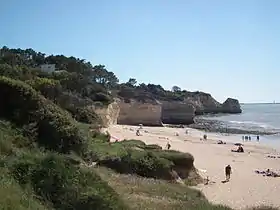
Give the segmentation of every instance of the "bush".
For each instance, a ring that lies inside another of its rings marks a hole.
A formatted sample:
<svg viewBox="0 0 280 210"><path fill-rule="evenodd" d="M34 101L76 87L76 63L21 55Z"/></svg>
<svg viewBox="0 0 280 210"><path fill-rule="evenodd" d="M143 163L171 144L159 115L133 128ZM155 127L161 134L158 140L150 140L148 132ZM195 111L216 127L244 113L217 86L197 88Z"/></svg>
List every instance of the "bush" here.
<svg viewBox="0 0 280 210"><path fill-rule="evenodd" d="M83 123L92 124L101 124L102 120L100 118L94 111L89 109L90 108L83 107L81 108L75 108L74 111L71 111L73 117L78 121Z"/></svg>
<svg viewBox="0 0 280 210"><path fill-rule="evenodd" d="M118 142L110 144L104 144L97 146L92 150L96 161L101 165L108 167L115 170L120 173L131 173L146 177L158 178L167 179L173 179L173 172L175 171L180 177L184 178L188 178L190 171L194 171L193 161L194 161L193 156L188 153L183 153L176 151L159 150L161 148L157 145L147 145L143 142L138 140L126 140L124 141Z"/></svg>
<svg viewBox="0 0 280 210"><path fill-rule="evenodd" d="M47 209L38 201L33 197L32 193L23 190L17 182L10 176L9 171L5 168L0 168L0 186L1 184L0 193L0 202L1 206L0 209L6 210L10 209L23 210L31 210L29 209L43 210Z"/></svg>
<svg viewBox="0 0 280 210"><path fill-rule="evenodd" d="M38 77L31 80L27 81L28 84L38 91L44 96L49 99L54 101L58 98L62 91L62 88L58 80L43 78Z"/></svg>
<svg viewBox="0 0 280 210"><path fill-rule="evenodd" d="M36 158L24 155L11 162L9 166L13 176L25 189L30 184L35 192L43 202L52 204L54 208L59 209L105 209L103 210L112 209L126 209L126 207L115 192L97 175L92 171L80 168L78 165L74 165L70 159L60 155L54 154L49 154L40 158Z"/></svg>
<svg viewBox="0 0 280 210"><path fill-rule="evenodd" d="M170 179L171 177L170 171L170 167L172 164L171 162L166 160L167 159L160 158L153 153L144 151L131 150L126 154L122 156L118 157L109 157L103 160L99 161L99 164L113 169L120 173L138 174L139 175L144 177L159 178Z"/></svg>
<svg viewBox="0 0 280 210"><path fill-rule="evenodd" d="M149 145L145 145L144 149L149 150L162 150L162 147L156 144L151 144Z"/></svg>
<svg viewBox="0 0 280 210"><path fill-rule="evenodd" d="M36 142L40 145L52 150L54 150L65 153L72 151L82 154L85 148L85 140L81 135L76 125L70 115L54 104L50 101L47 100L32 88L23 82L4 77L0 77L0 117L7 119L21 127L25 126L26 130L31 132L28 134L33 135Z"/></svg>

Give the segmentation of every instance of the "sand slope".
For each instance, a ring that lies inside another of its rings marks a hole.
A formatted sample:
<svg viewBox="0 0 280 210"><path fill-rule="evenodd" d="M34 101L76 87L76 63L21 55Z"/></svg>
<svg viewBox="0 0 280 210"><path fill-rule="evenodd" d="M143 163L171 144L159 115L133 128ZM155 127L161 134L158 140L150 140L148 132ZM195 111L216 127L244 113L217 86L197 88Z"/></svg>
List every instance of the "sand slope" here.
<svg viewBox="0 0 280 210"><path fill-rule="evenodd" d="M202 185L195 187L202 190L202 191L210 201L220 204L225 204L236 209L241 209L247 206L255 206L263 204L280 207L280 178L264 177L255 173L254 170L265 170L269 168L280 172L280 158L272 159L265 157L269 154L277 154L276 150L253 143L245 143L245 153L233 153L229 151L236 147L231 143L235 138L214 134L208 134L208 141L200 141L203 133L193 129L188 129L189 133L185 133L186 129L180 128L154 127L144 127L141 132L142 136L136 136L135 133L138 127L132 126L113 125L107 129L112 136L122 139L138 139L143 141L148 144L156 144L165 147L168 140L172 145L171 149L178 150L184 152L190 152L195 158L195 164L196 168L201 169L201 175L204 177L209 176L209 179L214 182L207 185ZM224 168L228 163L232 166L233 173L230 182L226 183L220 183L225 179ZM227 145L220 145L216 144L217 140L227 141ZM175 136L176 132L180 136Z"/></svg>

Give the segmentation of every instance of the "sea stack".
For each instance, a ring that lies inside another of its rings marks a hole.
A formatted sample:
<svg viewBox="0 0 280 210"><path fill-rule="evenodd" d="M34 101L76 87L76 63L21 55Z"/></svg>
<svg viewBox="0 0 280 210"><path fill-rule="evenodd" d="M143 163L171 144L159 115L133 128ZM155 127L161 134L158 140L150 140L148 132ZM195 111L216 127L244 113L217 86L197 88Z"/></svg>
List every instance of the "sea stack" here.
<svg viewBox="0 0 280 210"><path fill-rule="evenodd" d="M241 107L239 101L236 99L231 98L227 98L225 102L222 105L221 110L222 108L221 112L226 113L235 114L242 113Z"/></svg>

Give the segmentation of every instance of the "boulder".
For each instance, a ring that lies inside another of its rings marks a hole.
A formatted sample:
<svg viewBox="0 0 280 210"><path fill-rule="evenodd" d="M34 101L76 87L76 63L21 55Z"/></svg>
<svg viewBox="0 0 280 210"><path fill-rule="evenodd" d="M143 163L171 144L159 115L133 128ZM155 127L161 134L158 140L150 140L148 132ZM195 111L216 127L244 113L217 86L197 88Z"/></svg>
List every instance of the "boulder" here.
<svg viewBox="0 0 280 210"><path fill-rule="evenodd" d="M166 124L182 124L186 125L191 124L194 122L195 110L193 105L181 102L177 102L173 101L175 102L162 102L162 111L161 118L163 123Z"/></svg>
<svg viewBox="0 0 280 210"><path fill-rule="evenodd" d="M228 113L233 114L240 113L242 112L241 107L238 100L236 99L231 98L227 98L225 102L222 104L221 111L223 113Z"/></svg>

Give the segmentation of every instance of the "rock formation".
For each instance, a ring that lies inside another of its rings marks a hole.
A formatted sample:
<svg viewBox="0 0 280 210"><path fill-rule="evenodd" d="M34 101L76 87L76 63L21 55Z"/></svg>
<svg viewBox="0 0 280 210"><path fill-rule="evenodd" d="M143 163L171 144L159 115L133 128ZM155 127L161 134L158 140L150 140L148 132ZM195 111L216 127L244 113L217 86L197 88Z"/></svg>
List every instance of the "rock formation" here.
<svg viewBox="0 0 280 210"><path fill-rule="evenodd" d="M135 125L144 124L142 125L151 126L162 126L161 117L162 107L160 103L158 102L143 103L135 100L130 100L130 102L125 103L127 102L121 101L119 104L120 110L119 115L117 121L118 124Z"/></svg>
<svg viewBox="0 0 280 210"><path fill-rule="evenodd" d="M238 100L229 98L222 104L216 101L210 94L201 92L196 92L186 97L184 101L163 101L159 102L155 99L149 98L147 100L141 101L133 99L128 99L124 100L118 99L106 108L95 108L96 113L100 116L103 121L104 125L108 126L111 124L116 124L137 125L142 124L148 126L162 126L162 123L169 124L181 124L188 125L194 123L194 119L195 115L200 115L210 113L216 114L217 113L228 113L232 114L237 113L241 113L241 109Z"/></svg>
<svg viewBox="0 0 280 210"><path fill-rule="evenodd" d="M242 111L238 100L236 99L229 98L222 104L221 104L213 98L210 94L201 92L196 92L198 93L191 96L192 97L187 97L185 101L186 104L192 104L195 108L195 114L197 115L201 115L211 113L211 114L224 113L228 113L232 114L237 113L241 113Z"/></svg>
<svg viewBox="0 0 280 210"><path fill-rule="evenodd" d="M162 111L161 118L163 123L168 124L190 124L194 122L193 120L195 115L195 110L193 105L180 102L174 102L162 102Z"/></svg>
<svg viewBox="0 0 280 210"><path fill-rule="evenodd" d="M229 113L231 114L240 113L242 112L241 107L238 100L237 99L229 98L222 104L221 108L221 112L224 113Z"/></svg>
<svg viewBox="0 0 280 210"><path fill-rule="evenodd" d="M185 103L190 104L192 104L195 108L195 113L196 115L200 115L210 113L217 113L220 111L221 105L220 103L213 98L210 94L201 92L197 92L197 93L191 96L186 98Z"/></svg>
<svg viewBox="0 0 280 210"><path fill-rule="evenodd" d="M107 106L109 107L103 108L105 107L100 107L96 106L94 110L100 117L102 119L103 123L104 126L107 127L112 124L117 124L117 120L119 116L120 111L120 107L119 106L120 100L117 100L117 99L112 103Z"/></svg>

